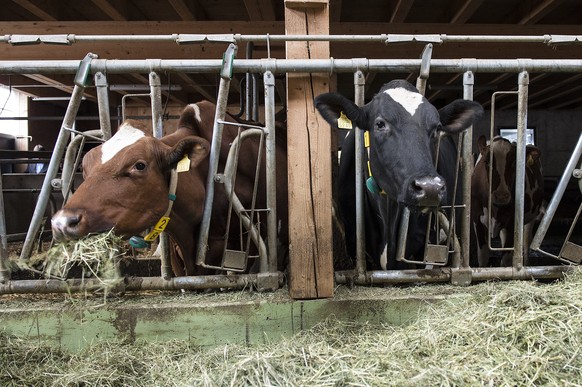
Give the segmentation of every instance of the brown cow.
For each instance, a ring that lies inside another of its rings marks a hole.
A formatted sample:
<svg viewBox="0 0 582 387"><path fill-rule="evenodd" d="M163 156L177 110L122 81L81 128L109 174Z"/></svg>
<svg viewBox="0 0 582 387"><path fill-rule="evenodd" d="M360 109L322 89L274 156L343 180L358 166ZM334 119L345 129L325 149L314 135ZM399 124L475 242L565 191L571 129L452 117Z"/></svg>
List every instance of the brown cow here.
<svg viewBox="0 0 582 387"><path fill-rule="evenodd" d="M478 247L478 265L484 267L489 265L489 249L487 245L487 236L489 232L492 239L499 236L503 247L512 246L514 232L516 160L516 144L498 136L488 145L485 136L480 136L478 140L480 156L476 164L472 178L471 189L471 216ZM540 157L542 152L536 147L528 144L526 151L524 213L524 264L527 264L527 259L532 229L536 219L541 214L544 195L544 185ZM489 165L492 161L491 206L491 230L488 229L489 183ZM505 253L501 262L501 266L508 266L511 262L511 253Z"/></svg>
<svg viewBox="0 0 582 387"><path fill-rule="evenodd" d="M63 208L52 218L53 234L57 239L73 239L91 233L102 232L114 228L116 233L128 237L138 234L155 225L168 208L169 183L171 171L186 153L190 159L190 170L186 173L178 173L176 196L166 231L179 248L182 258L172 257L172 267L175 275L195 275L209 272L195 265L195 252L203 211L209 162L208 157L212 135L216 106L207 101L186 106L182 112L176 132L159 139L144 134L137 121L126 120L110 140L88 152L83 161L84 181ZM225 244L226 222L229 207L223 184L216 184L212 219L209 233L206 263L219 264ZM259 144L259 138L251 137L242 143L238 165L235 191L245 208L250 208ZM287 227L286 134L284 130L277 130L277 212L281 226L280 237L283 244L287 244ZM238 127L225 124L219 158L219 171L223 170L231 144L237 135ZM265 208L265 171L263 159L256 208ZM236 237L240 230L239 221L232 221L230 235ZM226 121L237 122L234 118L227 115Z"/></svg>

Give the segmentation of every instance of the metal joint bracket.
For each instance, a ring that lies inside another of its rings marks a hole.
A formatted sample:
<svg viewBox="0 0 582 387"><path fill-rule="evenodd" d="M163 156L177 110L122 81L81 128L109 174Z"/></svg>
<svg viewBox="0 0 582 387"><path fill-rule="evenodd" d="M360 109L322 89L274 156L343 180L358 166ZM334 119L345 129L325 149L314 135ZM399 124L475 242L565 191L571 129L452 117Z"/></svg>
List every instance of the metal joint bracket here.
<svg viewBox="0 0 582 387"><path fill-rule="evenodd" d="M86 87L87 83L88 76L90 72L91 62L94 59L98 58L97 54L89 53L81 60L76 74L74 80L75 85L82 87Z"/></svg>
<svg viewBox="0 0 582 387"><path fill-rule="evenodd" d="M25 45L40 44L41 42L40 37L36 35L10 35L8 41L11 45Z"/></svg>
<svg viewBox="0 0 582 387"><path fill-rule="evenodd" d="M395 43L417 42L432 43L439 43L439 44L443 43L443 39L442 39L441 35L435 34L424 34L420 35L410 34L388 34L384 44Z"/></svg>
<svg viewBox="0 0 582 387"><path fill-rule="evenodd" d="M214 34L210 35L204 34L178 34L176 38L176 44L187 44L208 42L225 43L235 43L236 41L233 34Z"/></svg>
<svg viewBox="0 0 582 387"><path fill-rule="evenodd" d="M237 50L237 46L231 42L228 47L223 56L222 68L220 74L221 78L226 79L231 79L233 71L233 62L236 55Z"/></svg>
<svg viewBox="0 0 582 387"><path fill-rule="evenodd" d="M451 284L457 286L467 286L471 284L472 280L472 269L468 268L452 268L451 271Z"/></svg>
<svg viewBox="0 0 582 387"><path fill-rule="evenodd" d="M573 43L577 43L575 42L581 43L582 41L582 35L549 35L549 40L545 39L548 45L556 44Z"/></svg>
<svg viewBox="0 0 582 387"><path fill-rule="evenodd" d="M71 45L73 41L69 40L69 35L63 34L59 34L61 35L46 35L40 36L40 39L41 43L50 44L67 45Z"/></svg>

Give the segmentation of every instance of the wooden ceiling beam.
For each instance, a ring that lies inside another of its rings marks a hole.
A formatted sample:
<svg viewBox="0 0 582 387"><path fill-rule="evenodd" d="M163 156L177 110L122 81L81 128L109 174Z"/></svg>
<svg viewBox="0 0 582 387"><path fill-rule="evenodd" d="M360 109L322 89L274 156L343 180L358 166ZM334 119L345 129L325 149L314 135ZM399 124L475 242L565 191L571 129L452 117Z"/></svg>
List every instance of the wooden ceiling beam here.
<svg viewBox="0 0 582 387"><path fill-rule="evenodd" d="M389 18L390 23L403 23L409 13L412 6L415 0L398 0L392 12L390 19Z"/></svg>
<svg viewBox="0 0 582 387"><path fill-rule="evenodd" d="M168 0L168 1L172 7L183 21L193 21L198 20L183 0Z"/></svg>
<svg viewBox="0 0 582 387"><path fill-rule="evenodd" d="M43 21L58 21L55 17L46 12L42 9L28 0L11 0L29 12Z"/></svg>
<svg viewBox="0 0 582 387"><path fill-rule="evenodd" d="M553 9L554 7L558 5L559 0L545 0L529 13L523 16L521 20L517 23L520 25L533 24L537 22Z"/></svg>
<svg viewBox="0 0 582 387"><path fill-rule="evenodd" d="M250 21L274 21L276 18L274 5L272 0L244 0L244 4L248 14Z"/></svg>
<svg viewBox="0 0 582 387"><path fill-rule="evenodd" d="M110 4L108 0L91 0L99 9L113 20L116 21L127 21L127 18L118 11L115 7Z"/></svg>
<svg viewBox="0 0 582 387"><path fill-rule="evenodd" d="M63 83L53 78L44 75L36 74L25 74L24 76L37 82L41 84L47 85L51 85L55 89L60 90L70 95L71 95L75 86L70 86ZM96 103L97 99L95 94L85 91L83 94L84 97Z"/></svg>
<svg viewBox="0 0 582 387"><path fill-rule="evenodd" d="M464 2L456 13L451 20L450 23L457 24L462 24L467 22L470 18L476 11L483 2L483 0L469 0Z"/></svg>

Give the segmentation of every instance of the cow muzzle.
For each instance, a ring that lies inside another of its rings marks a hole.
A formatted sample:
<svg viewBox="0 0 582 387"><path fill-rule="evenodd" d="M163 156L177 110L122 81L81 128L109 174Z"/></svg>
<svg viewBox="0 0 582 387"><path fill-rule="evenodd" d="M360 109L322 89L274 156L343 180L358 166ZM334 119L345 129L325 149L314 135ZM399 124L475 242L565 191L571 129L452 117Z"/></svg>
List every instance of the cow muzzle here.
<svg viewBox="0 0 582 387"><path fill-rule="evenodd" d="M421 207L437 207L443 202L446 196L446 187L444 179L439 176L426 176L422 177L411 178L407 184L405 202L412 206Z"/></svg>
<svg viewBox="0 0 582 387"><path fill-rule="evenodd" d="M80 227L82 219L82 214L78 211L72 211L68 209L61 209L52 217L51 222L53 237L56 241L59 241L73 239L77 239L81 236Z"/></svg>

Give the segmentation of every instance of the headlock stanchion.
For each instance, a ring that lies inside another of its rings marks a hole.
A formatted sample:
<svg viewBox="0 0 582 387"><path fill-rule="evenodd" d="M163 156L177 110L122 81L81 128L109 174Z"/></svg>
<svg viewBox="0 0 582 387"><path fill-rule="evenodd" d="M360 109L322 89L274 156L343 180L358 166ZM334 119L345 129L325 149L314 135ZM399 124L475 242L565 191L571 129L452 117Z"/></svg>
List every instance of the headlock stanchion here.
<svg viewBox="0 0 582 387"><path fill-rule="evenodd" d="M206 182L207 192L196 258L197 264L204 266L215 183L218 176L218 157L230 83L233 73L263 73L265 86L265 128L261 128L268 149L274 149L274 75L289 72L318 73L353 73L356 93L356 105L364 105L364 73L388 73L421 72L417 85L423 91L429 68L431 72L464 74L464 99L472 99L474 79L473 73L494 73L509 72L519 74L518 95L518 165L525 162L525 131L527 121L528 74L537 72L582 73L582 62L578 59L430 59L432 44L452 42L523 42L547 44L579 44L579 36L499 36L407 35L386 34L369 36L254 35L205 35L175 34L170 36L84 36L80 35L40 36L5 35L1 40L11 44L92 41L168 41L180 43L217 42L230 44L222 59L163 60L157 59L123 60L106 60L89 53L82 61L0 61L0 72L6 74L75 74L75 87L54 150L22 251L20 259L28 258L47 206L51 188L70 136L89 72L94 74L100 113L101 130L87 133L100 140L109 138L111 133L105 74L150 73L153 131L160 131L161 111L159 77L152 71L164 72L220 74L220 85L209 160L210 172ZM570 265L523 267L523 193L524 171L517 171L513 266L496 268L469 268L469 244L471 229L469 220L472 133L469 129L461 136L463 161L464 207L460 232L462 245L460 258L453 256L450 267L426 269L379 271L366 271L365 248L363 241L363 212L357 220L358 236L356 276L353 271L335 272L336 283L379 284L418 282L449 282L460 284L492 279L558 278L573 269ZM405 42L427 42L422 59L370 59L362 58L340 59L234 59L238 43L252 41L291 41L376 41L382 44ZM267 203L268 241L258 248L268 252L260 257L260 275L245 274L171 278L127 278L125 290L217 288L244 287L250 284L257 284L265 278L280 283L280 273L276 273L276 241L277 219L275 213L276 203L271 201ZM582 135L530 246L565 263L580 263L580 247L567 240L558 257L540 250L541 243L568 183L582 154ZM76 280L10 281L5 254L6 238L4 215L2 211L0 250L0 284L0 293L39 291L46 292L80 290L85 286ZM65 161L67 171L74 170L78 162L78 153L71 152ZM358 135L356 139L356 158L364 151L363 139ZM274 152L267 151L267 170L274 170ZM71 179L63 174L63 190L68 191ZM356 207L362 207L363 188ZM274 175L268 190L274 190ZM449 231L454 226L441 226ZM250 224L252 231L258 226ZM491 106L494 111L494 98Z"/></svg>

